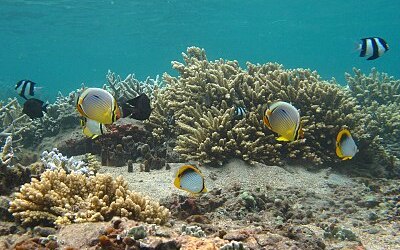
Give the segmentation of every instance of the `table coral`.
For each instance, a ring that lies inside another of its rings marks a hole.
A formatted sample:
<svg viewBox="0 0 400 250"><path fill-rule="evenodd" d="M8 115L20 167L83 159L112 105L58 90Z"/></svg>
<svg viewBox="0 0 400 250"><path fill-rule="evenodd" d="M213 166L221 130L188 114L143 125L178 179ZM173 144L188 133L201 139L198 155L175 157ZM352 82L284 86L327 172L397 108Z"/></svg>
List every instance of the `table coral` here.
<svg viewBox="0 0 400 250"><path fill-rule="evenodd" d="M24 225L35 225L43 223L48 223L57 225L90 221L100 221L109 220L114 216L120 216L143 221L150 223L163 224L168 220L170 214L169 210L155 202L133 191L128 190L127 183L121 176L114 179L109 175L98 174L95 176L88 177L82 174L72 172L68 174L63 170L57 170L55 171L46 171L41 175L40 180L33 178L31 183L24 184L16 194L14 199L11 201L9 210L17 220L18 220Z"/></svg>

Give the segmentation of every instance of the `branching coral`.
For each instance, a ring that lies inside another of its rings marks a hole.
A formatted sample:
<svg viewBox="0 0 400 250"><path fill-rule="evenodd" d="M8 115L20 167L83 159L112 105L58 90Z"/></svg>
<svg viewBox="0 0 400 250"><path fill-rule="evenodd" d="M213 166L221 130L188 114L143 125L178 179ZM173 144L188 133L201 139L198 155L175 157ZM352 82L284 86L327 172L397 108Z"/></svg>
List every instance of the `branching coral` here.
<svg viewBox="0 0 400 250"><path fill-rule="evenodd" d="M400 135L400 80L396 80L384 73L379 73L374 67L368 76L357 69L353 69L355 75L346 74L346 78L351 93L357 100L362 107L363 113L367 120L365 129L369 137L383 145L389 155L393 155L400 159L399 141Z"/></svg>
<svg viewBox="0 0 400 250"><path fill-rule="evenodd" d="M160 88L163 84L159 79L158 74L156 79L152 79L148 76L144 82L142 82L136 79L134 74L129 74L124 80L119 76L109 70L106 77L108 82L103 88L112 93L115 98L119 101L125 101L133 98L143 93L147 94L151 98L153 94L154 89Z"/></svg>
<svg viewBox="0 0 400 250"><path fill-rule="evenodd" d="M334 83L322 81L317 73L302 69L285 70L281 65L273 63L262 65L247 64L247 70L241 69L236 61L219 60L211 62L207 60L204 50L192 46L185 55L183 53L184 63L172 62L173 67L181 74L178 78L165 74L163 80L167 83L167 87L154 92L154 109L148 124L153 130L153 135L162 140L171 120L175 122L177 126L172 131L177 137L177 144L175 150L183 155L185 159L221 163L232 157L238 157L248 161L258 161L271 164L281 163L284 158L305 159L318 163L339 161L335 154L334 147L334 142L337 132L344 127L349 127L355 136L363 133L363 119L356 101L345 89ZM262 124L262 112L267 104L279 100L290 102L300 110L305 131L305 139L289 143L280 143L275 140L275 135ZM235 106L243 106L248 112L245 119L235 120L233 116Z"/></svg>
<svg viewBox="0 0 400 250"><path fill-rule="evenodd" d="M86 161L77 160L72 157L68 158L69 157L64 156L59 152L57 148L53 148L53 150L49 152L48 151L44 151L41 156L41 160L45 169L52 170L58 170L62 169L68 173L73 171L79 173L87 175L94 175L100 169L101 165L91 154L85 154Z"/></svg>
<svg viewBox="0 0 400 250"><path fill-rule="evenodd" d="M0 170L3 171L4 171L4 167L9 167L14 156L14 154L12 146L12 137L10 136L9 135L6 139L4 146L1 148L0 163Z"/></svg>
<svg viewBox="0 0 400 250"><path fill-rule="evenodd" d="M66 224L75 222L98 221L110 220L114 216L120 216L143 221L150 223L162 224L166 222L170 215L169 210L162 206L135 192L128 190L127 183L121 176L114 179L109 175L105 175L97 174L96 176L86 177L85 175L73 172L68 174L63 170L57 170L55 171L47 171L41 175L40 180L33 178L31 183L24 184L11 202L9 210L17 220L21 221L25 225L34 225L42 223Z"/></svg>
<svg viewBox="0 0 400 250"><path fill-rule="evenodd" d="M400 103L400 80L397 80L385 73L379 73L374 67L368 76L362 73L360 69L353 68L354 76L348 73L345 74L348 86L352 93L352 95L356 97L358 101L361 105L369 106L374 102L381 104Z"/></svg>
<svg viewBox="0 0 400 250"><path fill-rule="evenodd" d="M79 123L79 116L76 111L75 104L75 99L78 92L74 91L67 96L63 96L60 92L58 95L55 102L48 105L47 110L47 114L41 119L37 119L33 120L29 126L29 129L22 133L24 138L23 142L24 146L36 146L41 142L43 138L48 137L54 136L64 129L72 128L76 127Z"/></svg>
<svg viewBox="0 0 400 250"><path fill-rule="evenodd" d="M14 138L14 143L20 142L22 138L21 135L24 131L29 130L28 127L30 125L30 121L29 117L22 113L22 108L19 104L16 98L12 99L9 99L7 104L0 100L0 140L5 137L12 135Z"/></svg>

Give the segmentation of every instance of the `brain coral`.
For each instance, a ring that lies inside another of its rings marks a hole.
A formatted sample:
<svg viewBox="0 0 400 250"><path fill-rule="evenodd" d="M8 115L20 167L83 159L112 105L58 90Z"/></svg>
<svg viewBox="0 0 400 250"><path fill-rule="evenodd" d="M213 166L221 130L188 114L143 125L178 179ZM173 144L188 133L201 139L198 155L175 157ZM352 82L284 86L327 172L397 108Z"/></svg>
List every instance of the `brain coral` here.
<svg viewBox="0 0 400 250"><path fill-rule="evenodd" d="M17 220L21 221L25 225L33 225L45 223L56 224L56 225L77 222L110 220L114 216L122 216L151 223L162 224L166 222L170 215L169 210L155 202L132 191L128 190L127 183L121 176L114 179L109 175L96 174L96 176L86 177L85 175L72 172L68 174L63 170L57 170L55 171L47 171L42 174L40 180L33 178L31 183L24 184L11 202L9 210Z"/></svg>

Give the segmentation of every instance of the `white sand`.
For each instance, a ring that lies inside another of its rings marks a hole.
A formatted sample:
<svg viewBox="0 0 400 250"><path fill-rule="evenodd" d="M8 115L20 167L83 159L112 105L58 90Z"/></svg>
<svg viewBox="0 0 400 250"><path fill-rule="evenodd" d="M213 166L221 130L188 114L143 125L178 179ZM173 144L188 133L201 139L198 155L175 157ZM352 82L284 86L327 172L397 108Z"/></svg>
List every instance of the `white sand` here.
<svg viewBox="0 0 400 250"><path fill-rule="evenodd" d="M347 177L335 174L328 174L329 171L325 169L318 172L310 172L301 167L290 166L283 168L276 166L268 166L261 164L249 165L242 161L238 160L234 160L220 167L212 167L202 166L200 168L206 179L206 186L208 190L215 188L226 188L231 186L236 183L240 183L243 189L253 189L257 187L264 191L267 186L274 188L280 188L297 187L312 192L323 194L328 193L331 189L326 185L333 184L341 186L352 186L353 182ZM160 199L168 196L174 193L180 193L185 194L187 193L172 186L176 171L184 164L169 163L171 170L153 170L150 172L139 172L139 164L134 164L134 173L128 173L126 166L122 167L108 167L104 166L99 173L109 173L114 176L123 175L129 184L129 188L149 196L155 199Z"/></svg>

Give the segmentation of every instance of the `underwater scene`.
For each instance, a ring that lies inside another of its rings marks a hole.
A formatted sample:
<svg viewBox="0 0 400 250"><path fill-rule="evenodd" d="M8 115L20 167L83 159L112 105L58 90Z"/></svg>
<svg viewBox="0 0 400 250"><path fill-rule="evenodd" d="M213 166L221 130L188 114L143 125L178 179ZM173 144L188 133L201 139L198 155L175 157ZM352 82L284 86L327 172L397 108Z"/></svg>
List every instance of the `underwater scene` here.
<svg viewBox="0 0 400 250"><path fill-rule="evenodd" d="M281 250L400 250L400 62L399 3L392 1L250 1L172 0L159 1L115 0L88 1L66 0L2 0L0 4L0 67L0 249L54 249L67 250L90 249L171 250L175 249L230 250L248 249Z"/></svg>

